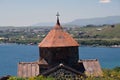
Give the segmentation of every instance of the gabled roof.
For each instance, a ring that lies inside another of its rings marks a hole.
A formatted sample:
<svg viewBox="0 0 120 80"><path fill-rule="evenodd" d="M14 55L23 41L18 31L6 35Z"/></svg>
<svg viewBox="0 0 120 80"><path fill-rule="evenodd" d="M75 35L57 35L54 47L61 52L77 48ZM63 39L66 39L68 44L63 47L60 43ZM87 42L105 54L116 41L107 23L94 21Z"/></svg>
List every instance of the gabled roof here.
<svg viewBox="0 0 120 80"><path fill-rule="evenodd" d="M83 65L85 69L85 74L88 76L94 76L98 77L99 76L103 76L103 73L98 60L96 59L89 59L87 60L79 60L79 63L83 63Z"/></svg>
<svg viewBox="0 0 120 80"><path fill-rule="evenodd" d="M44 76L49 76L51 74L55 72L56 73L58 71L59 72L60 69L65 70L65 71L62 71L64 74L66 70L67 72L70 72L76 74L76 75L80 75L85 77L85 74L82 73L68 66L64 65L62 63L50 69L49 69L48 70L42 73L42 75L44 75ZM60 73L62 73L60 72ZM59 73L58 74L59 74Z"/></svg>
<svg viewBox="0 0 120 80"><path fill-rule="evenodd" d="M74 39L69 35L71 34L69 34L63 30L62 26L60 24L58 16L57 17L57 22L53 29L49 32L47 36L43 39L39 45L39 47L62 47L75 46L79 46L79 44L74 40L76 39Z"/></svg>

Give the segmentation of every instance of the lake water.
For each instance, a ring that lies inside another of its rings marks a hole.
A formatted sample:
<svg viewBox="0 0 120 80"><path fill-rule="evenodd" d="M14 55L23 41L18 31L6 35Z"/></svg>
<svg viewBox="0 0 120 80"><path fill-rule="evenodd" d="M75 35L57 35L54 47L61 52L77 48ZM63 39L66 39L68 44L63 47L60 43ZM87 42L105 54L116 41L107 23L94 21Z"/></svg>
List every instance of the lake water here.
<svg viewBox="0 0 120 80"><path fill-rule="evenodd" d="M37 45L25 45L9 44L0 44L0 76L9 75L17 75L17 63L20 62L27 62L36 61L39 57L39 50ZM120 66L120 48L116 48L102 47L79 47L79 58L82 59L97 59L95 58L99 59L100 64L102 68L113 68L117 66Z"/></svg>

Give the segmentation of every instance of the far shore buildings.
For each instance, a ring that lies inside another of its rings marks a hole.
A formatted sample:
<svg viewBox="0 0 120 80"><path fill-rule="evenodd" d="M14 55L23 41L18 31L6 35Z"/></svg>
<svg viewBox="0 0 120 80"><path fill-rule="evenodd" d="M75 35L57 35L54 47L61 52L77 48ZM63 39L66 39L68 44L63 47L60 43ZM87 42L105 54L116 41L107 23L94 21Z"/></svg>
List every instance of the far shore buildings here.
<svg viewBox="0 0 120 80"><path fill-rule="evenodd" d="M39 57L38 61L32 62L22 62L18 63L18 76L21 77L31 77L40 75L47 76L51 76L59 80L59 78L72 78L74 80L79 80L79 77L84 76L82 77L89 76L96 76L94 77L102 76L102 71L98 60L97 59L93 59L89 60L88 59L84 60L79 59L79 53L78 49L79 45L67 32L65 32L60 24L59 19L59 14L57 14L57 22L55 26L53 28L44 39L40 42L38 46L39 46Z"/></svg>

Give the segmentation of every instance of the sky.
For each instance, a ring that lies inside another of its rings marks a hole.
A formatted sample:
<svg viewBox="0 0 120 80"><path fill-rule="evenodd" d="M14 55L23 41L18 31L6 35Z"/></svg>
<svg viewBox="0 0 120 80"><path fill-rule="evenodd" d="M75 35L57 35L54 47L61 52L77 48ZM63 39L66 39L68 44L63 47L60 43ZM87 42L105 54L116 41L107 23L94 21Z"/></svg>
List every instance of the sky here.
<svg viewBox="0 0 120 80"><path fill-rule="evenodd" d="M63 24L64 23L70 22L76 19L94 18L98 17L115 16L120 16L120 0L0 0L0 26L28 26L42 22L56 22L56 13L59 12L60 16L60 20Z"/></svg>

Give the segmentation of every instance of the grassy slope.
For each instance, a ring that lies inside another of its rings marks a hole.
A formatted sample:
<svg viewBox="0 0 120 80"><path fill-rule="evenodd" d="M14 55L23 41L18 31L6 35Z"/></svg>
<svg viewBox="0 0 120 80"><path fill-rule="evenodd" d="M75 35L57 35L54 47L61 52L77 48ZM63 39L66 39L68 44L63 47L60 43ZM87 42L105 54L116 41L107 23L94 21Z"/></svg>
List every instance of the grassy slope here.
<svg viewBox="0 0 120 80"><path fill-rule="evenodd" d="M87 27L82 29L82 31L85 31L87 35L93 36L97 35L98 37L103 38L110 39L108 38L116 39L120 39L120 24L116 24L114 28L113 28L110 26L98 27L98 28L94 27ZM99 28L101 28L103 30L100 31L96 30Z"/></svg>

